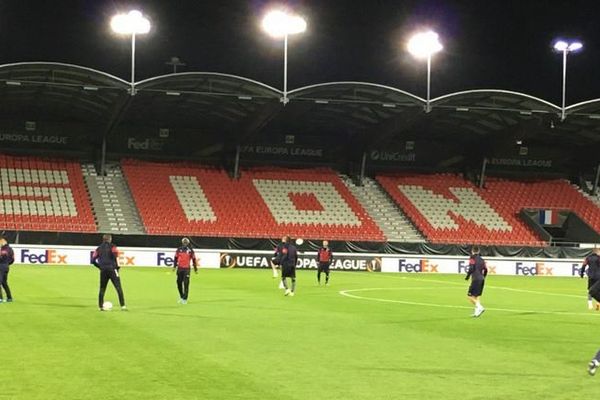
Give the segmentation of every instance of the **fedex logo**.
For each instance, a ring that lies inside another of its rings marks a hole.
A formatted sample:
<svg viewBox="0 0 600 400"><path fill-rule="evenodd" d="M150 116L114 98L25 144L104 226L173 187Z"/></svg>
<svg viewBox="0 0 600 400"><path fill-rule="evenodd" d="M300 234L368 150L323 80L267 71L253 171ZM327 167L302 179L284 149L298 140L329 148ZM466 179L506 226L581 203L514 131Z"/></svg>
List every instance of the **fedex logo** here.
<svg viewBox="0 0 600 400"><path fill-rule="evenodd" d="M515 275L532 276L553 276L553 267L546 267L544 263L535 263L535 266L529 267L518 261L515 265Z"/></svg>
<svg viewBox="0 0 600 400"><path fill-rule="evenodd" d="M578 276L582 273L581 272L582 267L579 265L581 264L572 263L574 264L571 264L572 269L571 270L571 275L574 276Z"/></svg>
<svg viewBox="0 0 600 400"><path fill-rule="evenodd" d="M172 257L166 256L166 253L162 252L158 252L157 255L157 265L160 266L166 266L170 267L174 266L174 257Z"/></svg>
<svg viewBox="0 0 600 400"><path fill-rule="evenodd" d="M467 261L459 261L458 264L457 272L460 274L466 274L468 271L469 266ZM486 263L486 266L488 270L488 274L496 274L496 266L490 265Z"/></svg>
<svg viewBox="0 0 600 400"><path fill-rule="evenodd" d="M20 263L37 264L67 264L67 255L63 254L59 254L56 250L46 250L39 253L33 253L28 249L21 249Z"/></svg>
<svg viewBox="0 0 600 400"><path fill-rule="evenodd" d="M119 266L135 266L135 256L127 256L124 252L120 251L118 253L117 261ZM95 251L90 251L90 263L92 263L94 252Z"/></svg>
<svg viewBox="0 0 600 400"><path fill-rule="evenodd" d="M406 259L400 259L398 267L399 272L418 273L438 273L438 264L431 264L429 260L426 259L418 260L418 262L413 264L408 263Z"/></svg>

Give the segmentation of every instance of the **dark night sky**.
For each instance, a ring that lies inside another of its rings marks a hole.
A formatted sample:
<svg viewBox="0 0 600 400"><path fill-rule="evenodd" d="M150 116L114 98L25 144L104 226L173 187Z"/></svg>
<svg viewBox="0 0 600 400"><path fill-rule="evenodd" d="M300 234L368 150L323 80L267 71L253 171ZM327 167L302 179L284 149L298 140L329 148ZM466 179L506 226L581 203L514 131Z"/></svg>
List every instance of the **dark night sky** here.
<svg viewBox="0 0 600 400"><path fill-rule="evenodd" d="M596 71L600 65L600 0L405 0L288 0L287 4L307 17L308 33L290 40L290 88L327 81L357 80L391 85L424 97L425 85L425 64L413 59L404 49L404 41L418 27L431 27L440 33L446 49L434 59L432 96L473 88L496 88L514 90L541 97L558 104L560 100L561 56L551 51L552 40L557 37L579 37L584 43L584 51L569 57L569 79L568 104L600 97L600 80ZM102 70L129 79L129 42L111 33L108 24L113 13L136 7L149 16L153 24L153 32L138 41L138 75L140 79L170 72L164 63L174 54L189 64L185 71L216 71L244 76L281 88L282 44L262 33L259 27L261 16L272 2L260 0L160 0L138 1L94 0L5 0L0 3L0 63L24 61L54 61L78 64Z"/></svg>

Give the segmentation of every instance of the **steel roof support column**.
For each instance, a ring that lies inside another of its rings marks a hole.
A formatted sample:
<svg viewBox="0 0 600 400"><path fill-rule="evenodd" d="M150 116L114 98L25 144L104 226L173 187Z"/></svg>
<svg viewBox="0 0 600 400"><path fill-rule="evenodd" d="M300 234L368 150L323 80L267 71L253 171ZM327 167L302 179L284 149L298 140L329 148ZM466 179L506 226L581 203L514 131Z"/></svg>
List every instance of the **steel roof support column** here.
<svg viewBox="0 0 600 400"><path fill-rule="evenodd" d="M480 175L479 184L479 188L483 188L485 183L485 177L486 169L488 161L487 157L484 157L482 164L482 167Z"/></svg>
<svg viewBox="0 0 600 400"><path fill-rule="evenodd" d="M106 148L107 146L106 135L103 136L101 151L100 171L100 175L102 176L106 176Z"/></svg>
<svg viewBox="0 0 600 400"><path fill-rule="evenodd" d="M242 146L238 145L236 147L236 153L234 167L233 175L234 179L238 180L240 176L239 171L240 155L241 151L241 147Z"/></svg>
<svg viewBox="0 0 600 400"><path fill-rule="evenodd" d="M592 194L595 195L597 194L598 185L600 178L600 164L599 164L596 169L596 172L593 186L592 190Z"/></svg>
<svg viewBox="0 0 600 400"><path fill-rule="evenodd" d="M359 186L363 186L364 184L365 173L366 167L367 153L365 152L363 152L361 163L361 167L359 179Z"/></svg>

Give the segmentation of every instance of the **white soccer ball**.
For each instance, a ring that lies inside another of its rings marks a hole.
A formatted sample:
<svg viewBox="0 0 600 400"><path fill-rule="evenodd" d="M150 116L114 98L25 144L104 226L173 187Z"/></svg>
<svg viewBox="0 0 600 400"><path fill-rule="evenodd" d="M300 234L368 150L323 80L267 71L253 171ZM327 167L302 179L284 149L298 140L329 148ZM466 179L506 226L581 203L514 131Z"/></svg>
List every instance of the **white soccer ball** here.
<svg viewBox="0 0 600 400"><path fill-rule="evenodd" d="M103 309L106 310L110 310L114 307L113 306L112 302L108 301L105 301L103 304Z"/></svg>
<svg viewBox="0 0 600 400"><path fill-rule="evenodd" d="M295 244L299 246L301 245L305 242L304 241L302 238L297 238L299 239L296 239L295 243L297 243Z"/></svg>

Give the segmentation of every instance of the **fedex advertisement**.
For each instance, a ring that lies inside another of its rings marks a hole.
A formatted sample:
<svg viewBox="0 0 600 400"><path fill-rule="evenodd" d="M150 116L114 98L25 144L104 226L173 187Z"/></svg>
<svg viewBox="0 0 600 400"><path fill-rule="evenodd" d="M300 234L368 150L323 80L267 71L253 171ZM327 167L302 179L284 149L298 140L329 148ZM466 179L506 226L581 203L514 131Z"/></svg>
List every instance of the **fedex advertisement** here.
<svg viewBox="0 0 600 400"><path fill-rule="evenodd" d="M95 247L75 246L59 246L21 245L16 244L11 246L15 254L15 263L31 265L66 265L83 266L91 264L91 260ZM172 267L174 263L174 257L175 249L170 249L118 247L119 252L118 259L119 265L123 267L133 266L148 267ZM198 260L200 268L219 268L219 253L214 251L195 250L196 256Z"/></svg>
<svg viewBox="0 0 600 400"><path fill-rule="evenodd" d="M496 257L484 257L487 265L489 274L527 276L561 276L565 277L572 276L579 276L582 260L570 259L553 259L521 258L517 259ZM468 257L438 256L415 256L387 257L383 256L381 272L398 273L431 273L466 274L468 267Z"/></svg>

